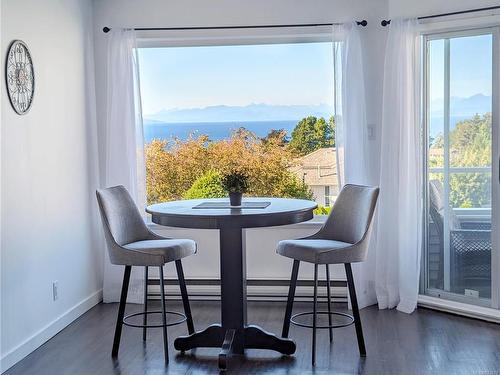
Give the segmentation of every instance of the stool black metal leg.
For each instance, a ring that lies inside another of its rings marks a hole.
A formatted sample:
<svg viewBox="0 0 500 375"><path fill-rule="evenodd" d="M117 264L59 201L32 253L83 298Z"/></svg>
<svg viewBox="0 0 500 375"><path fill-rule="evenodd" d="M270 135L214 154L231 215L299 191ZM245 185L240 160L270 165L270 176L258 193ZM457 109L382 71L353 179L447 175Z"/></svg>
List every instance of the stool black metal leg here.
<svg viewBox="0 0 500 375"><path fill-rule="evenodd" d="M143 341L146 341L147 329L146 330L147 320L147 314L148 294L148 266L145 266L144 279L144 307L143 312L144 310L143 323L144 326L143 331Z"/></svg>
<svg viewBox="0 0 500 375"><path fill-rule="evenodd" d="M178 276L179 283L183 304L189 334L193 334L195 332L194 327L190 306L189 301L186 285L183 270L181 260L176 260L175 263Z"/></svg>
<svg viewBox="0 0 500 375"><path fill-rule="evenodd" d="M331 343L333 340L333 330L332 325L331 304L331 292L330 277L329 266L330 265L326 264L326 269L327 289L327 295L328 315L328 319L330 328L329 329L329 337Z"/></svg>
<svg viewBox="0 0 500 375"><path fill-rule="evenodd" d="M166 318L165 294L164 291L164 282L163 267L161 266L159 267L160 285L160 290L162 309L163 338L164 348L164 355L165 363L169 363L168 348L167 325Z"/></svg>
<svg viewBox="0 0 500 375"><path fill-rule="evenodd" d="M131 269L131 266L125 266L124 275L122 286L121 294L116 325L115 330L112 352L112 357L116 357L118 354L123 324L123 320L125 309L127 296L129 285Z"/></svg>
<svg viewBox="0 0 500 375"><path fill-rule="evenodd" d="M346 263L345 268L347 279L349 292L353 313L354 320L356 331L359 350L361 356L366 356L366 352L363 334L358 305L356 295L354 282L351 265L350 263Z"/></svg>
<svg viewBox="0 0 500 375"><path fill-rule="evenodd" d="M290 321L292 311L297 281L300 261L294 259L292 270L291 280L290 283L286 310L285 315L282 332L282 337L287 338L289 333Z"/></svg>
<svg viewBox="0 0 500 375"><path fill-rule="evenodd" d="M317 308L317 296L318 274L318 264L314 264L314 287L313 308L313 325L312 346L312 366L315 366L316 350L316 338Z"/></svg>

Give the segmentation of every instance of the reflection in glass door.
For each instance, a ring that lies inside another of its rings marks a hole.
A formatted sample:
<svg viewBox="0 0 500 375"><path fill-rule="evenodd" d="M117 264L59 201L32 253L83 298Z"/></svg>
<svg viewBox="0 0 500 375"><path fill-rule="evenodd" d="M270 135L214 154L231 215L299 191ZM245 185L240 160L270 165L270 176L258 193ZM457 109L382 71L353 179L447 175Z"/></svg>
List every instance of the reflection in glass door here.
<svg viewBox="0 0 500 375"><path fill-rule="evenodd" d="M477 304L489 305L492 291L492 157L494 142L492 122L493 104L493 70L494 32L489 30L433 35L425 37L425 82L426 186L424 270L425 279L424 286L426 294Z"/></svg>

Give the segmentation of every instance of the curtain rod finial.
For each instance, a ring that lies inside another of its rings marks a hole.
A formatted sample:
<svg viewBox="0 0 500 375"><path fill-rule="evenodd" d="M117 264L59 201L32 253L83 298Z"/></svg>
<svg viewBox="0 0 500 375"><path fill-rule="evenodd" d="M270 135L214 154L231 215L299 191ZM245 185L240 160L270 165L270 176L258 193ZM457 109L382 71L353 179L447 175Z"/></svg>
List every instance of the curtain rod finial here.
<svg viewBox="0 0 500 375"><path fill-rule="evenodd" d="M109 27L105 27L102 29L104 33L108 33L111 29Z"/></svg>
<svg viewBox="0 0 500 375"><path fill-rule="evenodd" d="M382 20L381 23L382 26L385 27L391 23L391 20Z"/></svg>
<svg viewBox="0 0 500 375"><path fill-rule="evenodd" d="M357 24L361 26L366 27L368 23L367 22L366 20L361 20L363 21L358 21Z"/></svg>

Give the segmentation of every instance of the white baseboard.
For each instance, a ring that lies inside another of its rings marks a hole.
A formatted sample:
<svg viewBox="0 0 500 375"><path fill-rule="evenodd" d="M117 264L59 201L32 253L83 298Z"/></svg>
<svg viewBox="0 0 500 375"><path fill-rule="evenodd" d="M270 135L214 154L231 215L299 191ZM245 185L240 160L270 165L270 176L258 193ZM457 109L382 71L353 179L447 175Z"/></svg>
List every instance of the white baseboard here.
<svg viewBox="0 0 500 375"><path fill-rule="evenodd" d="M479 319L496 323L500 323L500 310L486 307L473 305L455 301L446 300L430 296L420 295L418 298L418 306L424 307L441 311L458 315Z"/></svg>
<svg viewBox="0 0 500 375"><path fill-rule="evenodd" d="M4 372L35 350L54 336L87 311L102 301L102 289L100 289L83 300L62 314L23 342L2 356L0 360L0 373Z"/></svg>

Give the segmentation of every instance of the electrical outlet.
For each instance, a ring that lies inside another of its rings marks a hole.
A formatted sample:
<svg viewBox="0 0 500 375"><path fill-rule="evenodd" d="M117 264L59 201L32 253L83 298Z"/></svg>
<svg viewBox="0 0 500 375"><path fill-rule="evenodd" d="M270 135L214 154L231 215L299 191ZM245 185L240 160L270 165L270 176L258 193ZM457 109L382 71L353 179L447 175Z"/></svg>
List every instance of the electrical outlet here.
<svg viewBox="0 0 500 375"><path fill-rule="evenodd" d="M56 301L58 298L58 281L56 280L57 281L53 281L52 285L53 301Z"/></svg>
<svg viewBox="0 0 500 375"><path fill-rule="evenodd" d="M469 297L478 298L479 298L479 292L475 290L467 289L465 289L465 296Z"/></svg>

